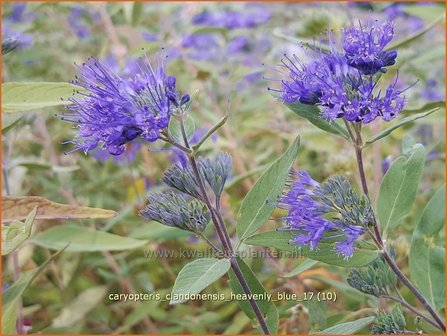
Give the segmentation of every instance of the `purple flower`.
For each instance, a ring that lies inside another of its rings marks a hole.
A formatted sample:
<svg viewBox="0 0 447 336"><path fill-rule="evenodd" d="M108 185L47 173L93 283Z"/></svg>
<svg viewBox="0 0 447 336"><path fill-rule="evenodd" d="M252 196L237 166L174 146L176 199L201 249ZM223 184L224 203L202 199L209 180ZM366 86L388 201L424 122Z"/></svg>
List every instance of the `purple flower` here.
<svg viewBox="0 0 447 336"><path fill-rule="evenodd" d="M331 45L331 52L325 52L313 47L314 51L305 52L309 61L305 62L293 54L292 58L286 55L282 62L281 66L286 69L287 79L281 81L282 89L273 91L279 91L282 100L287 103L299 102L304 104L321 106L321 113L324 118L331 120L338 118L344 118L348 121L366 124L373 121L379 116L386 121L393 119L403 108L405 100L401 95L406 90L398 90L396 86L397 80L386 88L384 93L376 89L378 76L372 76L370 71L367 75L356 66L354 61L350 61L348 56L337 51L332 41L332 37L329 33L329 38ZM345 33L345 46L347 34L353 35L356 28L352 28L349 33ZM369 39L372 37L365 34L364 39ZM386 64L381 62L381 68ZM350 46L354 43L351 38Z"/></svg>
<svg viewBox="0 0 447 336"><path fill-rule="evenodd" d="M270 18L271 14L265 7L258 4L247 4L241 12L228 9L214 12L204 11L194 16L191 22L196 25L202 25L216 27L223 27L228 29L245 28L252 28L267 22Z"/></svg>
<svg viewBox="0 0 447 336"><path fill-rule="evenodd" d="M391 155L389 155L382 161L381 166L382 174L385 174L387 172L391 165L393 161L393 159Z"/></svg>
<svg viewBox="0 0 447 336"><path fill-rule="evenodd" d="M291 242L301 246L309 246L310 250L318 249L319 242L332 238L338 238L333 247L337 253L343 255L346 260L353 255L355 241L366 232L365 226L371 219L371 208L352 191L348 181L339 176L333 177L323 184L317 182L305 171L291 172L292 180L289 184L289 189L278 198L278 207L287 210L287 214L284 218L286 228L296 233Z"/></svg>
<svg viewBox="0 0 447 336"><path fill-rule="evenodd" d="M230 40L227 45L227 53L230 54L238 53L242 51L248 51L249 49L249 41L248 37L244 36L239 36Z"/></svg>
<svg viewBox="0 0 447 336"><path fill-rule="evenodd" d="M219 40L217 36L210 33L206 33L202 34L194 34L185 36L182 41L182 47L189 50L188 56L193 59L198 60L206 60L217 59L220 57L221 51Z"/></svg>
<svg viewBox="0 0 447 336"><path fill-rule="evenodd" d="M148 142L153 142L159 139L163 130L167 127L172 113L175 107L179 106L181 98L175 88L176 82L175 77L166 75L164 61L160 57L157 67L152 66L147 58L140 64L139 71L123 78L94 57L90 57L86 63L79 67L80 73L72 83L85 89L67 99L71 104L66 107L73 112L62 115L60 119L75 123L78 129L78 135L71 142L77 147L72 151L81 150L87 152L98 147L106 149L111 155L121 155L125 150L125 145L139 137Z"/></svg>
<svg viewBox="0 0 447 336"><path fill-rule="evenodd" d="M75 33L80 39L86 39L90 37L91 31L87 24L87 19L93 20L94 22L98 21L100 17L99 12L91 12L81 7L73 7L70 11L68 18L68 22Z"/></svg>
<svg viewBox="0 0 447 336"><path fill-rule="evenodd" d="M429 101L440 101L444 99L444 97L443 90L439 88L438 82L434 79L430 79L426 80L422 90L421 93L421 97L426 100Z"/></svg>
<svg viewBox="0 0 447 336"><path fill-rule="evenodd" d="M31 45L32 45L33 41L31 35L23 33L18 31L14 28L12 26L9 22L5 21L2 24L2 36L4 40L7 38L17 41L18 48L23 49Z"/></svg>
<svg viewBox="0 0 447 336"><path fill-rule="evenodd" d="M383 50L393 38L394 34L394 25L390 22L385 22L382 24L375 22L364 27L359 22L359 27L353 26L344 30L343 35L343 47L347 61L347 64L359 70L366 75L371 75L380 72L386 72L386 67L395 64L395 60L397 56L397 52L393 50L389 51Z"/></svg>

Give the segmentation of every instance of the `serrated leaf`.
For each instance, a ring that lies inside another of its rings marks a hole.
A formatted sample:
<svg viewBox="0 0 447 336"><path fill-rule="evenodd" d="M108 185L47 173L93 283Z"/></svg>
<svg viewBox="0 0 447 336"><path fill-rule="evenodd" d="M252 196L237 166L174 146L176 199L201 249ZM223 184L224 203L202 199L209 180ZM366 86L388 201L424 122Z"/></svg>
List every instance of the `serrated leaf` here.
<svg viewBox="0 0 447 336"><path fill-rule="evenodd" d="M183 299L180 297L189 294L197 294L228 272L231 266L229 261L227 259L205 258L201 258L189 263L181 270L176 279L172 292L173 299L171 299L170 304L175 304L187 301L187 299ZM177 299L174 299L175 296L181 296Z"/></svg>
<svg viewBox="0 0 447 336"><path fill-rule="evenodd" d="M349 138L349 135L345 128L340 125L334 121L331 122L324 119L320 116L320 111L318 107L313 105L308 105L297 102L295 103L285 103L283 104L300 116L306 119L314 125L319 128L327 132L341 136L347 139Z"/></svg>
<svg viewBox="0 0 447 336"><path fill-rule="evenodd" d="M13 251L23 242L28 239L31 233L32 226L37 212L37 206L27 216L24 223L19 221L15 221L8 225L2 224L2 233L1 231L2 239L2 246L1 244L2 255L6 255L11 253Z"/></svg>
<svg viewBox="0 0 447 336"><path fill-rule="evenodd" d="M267 300L256 300L257 304L262 314L264 315L267 326L271 334L276 334L277 332L279 317L275 304L271 300L265 299ZM249 286L251 293L265 296L267 292L248 265L241 259L237 258L238 264L243 275ZM241 308L252 321L253 325L259 329L259 332L262 332L259 325L254 312L250 304L247 300L239 300L237 301ZM235 295L245 295L245 294L234 272L231 270L229 273L229 280L230 287Z"/></svg>
<svg viewBox="0 0 447 336"><path fill-rule="evenodd" d="M377 204L377 210L384 235L386 235L388 230L396 226L409 214L415 199L420 179L423 171L425 159L425 151L423 145L417 144L413 148L409 156L402 156L396 159L388 170L383 179L380 188Z"/></svg>
<svg viewBox="0 0 447 336"><path fill-rule="evenodd" d="M31 283L44 269L53 259L61 253L65 249L62 249L53 255L40 266L36 269L22 274L20 278L10 287L3 292L2 297L2 322L1 333L2 335L9 334L16 334L16 326L17 306L20 299L23 294L28 287Z"/></svg>
<svg viewBox="0 0 447 336"><path fill-rule="evenodd" d="M410 250L409 259L409 263L411 274L411 279L431 305L437 310L439 310L445 307L445 248L441 244L439 235L444 228L445 220L445 185L435 193L424 209L420 220L413 233Z"/></svg>
<svg viewBox="0 0 447 336"><path fill-rule="evenodd" d="M423 118L429 115L438 110L439 110L439 108L435 108L431 110L426 112L415 114L412 115L404 118L395 123L391 126L387 128L375 135L367 139L365 143L367 145L372 143L388 135L395 130L401 127L418 119Z"/></svg>
<svg viewBox="0 0 447 336"><path fill-rule="evenodd" d="M115 251L136 249L145 245L148 241L119 236L107 232L66 224L68 225L59 225L34 235L31 240L34 244L51 249L57 249L70 243L66 250L72 252L101 251Z"/></svg>
<svg viewBox="0 0 447 336"><path fill-rule="evenodd" d="M283 190L285 184L290 170L295 159L299 148L299 137L297 137L294 142L281 157L280 157L265 171L248 193L243 200L237 216L237 233L241 241L242 241L257 230L269 217L275 208L275 205L268 203L276 200Z"/></svg>
<svg viewBox="0 0 447 336"><path fill-rule="evenodd" d="M2 113L8 113L23 112L50 107L67 105L71 103L60 99L69 97L73 94L74 90L83 90L82 88L68 83L48 82L10 82L2 84L1 103L2 101Z"/></svg>
<svg viewBox="0 0 447 336"><path fill-rule="evenodd" d="M30 211L37 207L36 219L75 219L98 218L110 218L117 215L116 211L97 208L81 207L53 202L43 197L37 196L25 196L21 197L2 197L2 222L9 222L17 220L22 220L26 218Z"/></svg>
<svg viewBox="0 0 447 336"><path fill-rule="evenodd" d="M346 260L335 252L333 244L321 242L318 245L318 249L312 250L306 246L300 248L296 245L290 244L289 242L293 237L293 233L284 231L269 231L254 235L246 239L244 243L248 245L271 247L273 247L279 250L294 253L298 256L304 256L311 259L343 267L353 267L366 265L378 256L378 251L355 247L354 256Z"/></svg>
<svg viewBox="0 0 447 336"><path fill-rule="evenodd" d="M325 335L329 334L337 334L348 335L353 334L359 331L370 324L376 319L373 315L372 317L368 317L359 319L355 321L342 323L328 328L321 331L313 334L321 334Z"/></svg>

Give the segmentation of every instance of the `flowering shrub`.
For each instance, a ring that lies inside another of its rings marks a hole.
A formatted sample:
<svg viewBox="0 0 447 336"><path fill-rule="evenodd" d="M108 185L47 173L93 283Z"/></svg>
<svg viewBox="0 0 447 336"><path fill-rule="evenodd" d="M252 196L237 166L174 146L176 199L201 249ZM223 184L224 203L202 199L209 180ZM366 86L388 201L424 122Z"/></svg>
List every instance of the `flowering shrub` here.
<svg viewBox="0 0 447 336"><path fill-rule="evenodd" d="M12 24L29 23L20 33L33 35L33 44L24 49L26 37L2 29L3 79L2 89L3 149L2 254L9 266L2 269L2 334L46 333L159 334L362 334L445 333L445 237L442 233L445 217L443 118L444 95L439 89L441 68L445 42L440 15L442 4L337 4L323 3L265 4L245 3L206 4L101 3L3 4L4 20Z"/></svg>

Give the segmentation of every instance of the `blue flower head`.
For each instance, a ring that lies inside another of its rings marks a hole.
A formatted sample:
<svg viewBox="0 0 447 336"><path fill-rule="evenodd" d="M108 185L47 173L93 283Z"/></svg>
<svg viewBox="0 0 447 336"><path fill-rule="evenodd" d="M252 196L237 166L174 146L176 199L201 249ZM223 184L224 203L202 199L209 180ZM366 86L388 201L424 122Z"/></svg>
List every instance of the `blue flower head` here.
<svg viewBox="0 0 447 336"><path fill-rule="evenodd" d="M392 22L385 22L381 24L376 21L365 26L360 23L358 27L353 26L344 30L343 35L343 48L345 52L345 56L349 65L359 70L366 75L372 75L378 72L386 72L386 67L394 65L397 56L397 52L393 50L388 51L384 50L385 48L393 38L394 34L394 27Z"/></svg>
<svg viewBox="0 0 447 336"><path fill-rule="evenodd" d="M147 57L141 61L135 72L123 77L95 58L91 57L79 67L80 73L72 83L85 89L78 92L68 99L71 104L66 107L72 112L62 115L61 119L75 123L78 129L78 135L71 142L77 147L72 151L79 150L87 152L98 147L105 149L112 155L119 155L124 152L126 144L138 138L151 142L158 140L168 124L173 111L185 100L176 90L176 82L175 77L166 75L164 59L160 58L156 67L152 66Z"/></svg>
<svg viewBox="0 0 447 336"><path fill-rule="evenodd" d="M328 34L330 45L329 51L313 47L311 51L306 51L307 61L295 55L291 57L285 54L280 66L285 69L286 79L281 80L282 88L278 91L281 96L281 100L287 103L298 103L321 106L321 116L331 121L341 117L350 122L359 122L366 124L380 117L386 121L392 120L403 109L405 98L401 95L406 90L398 90L396 86L397 80L386 88L385 92L377 89L380 76L371 75L377 72L384 72L384 67L395 63L396 54L382 50L392 37L392 25L388 23L367 32L355 27L345 30L343 41L346 54L338 50L331 34ZM377 31L382 32L381 36Z"/></svg>
<svg viewBox="0 0 447 336"><path fill-rule="evenodd" d="M278 200L278 206L288 212L284 219L287 230L293 231L295 235L291 242L300 246L309 246L311 250L318 249L319 242L331 239L331 243L335 240L334 247L335 251L346 259L350 258L353 254L355 241L366 232L366 227L372 219L372 212L368 201L359 197L351 188L347 180L339 176L332 177L326 182L321 184L312 179L306 171L291 172L292 180L289 184L289 188Z"/></svg>

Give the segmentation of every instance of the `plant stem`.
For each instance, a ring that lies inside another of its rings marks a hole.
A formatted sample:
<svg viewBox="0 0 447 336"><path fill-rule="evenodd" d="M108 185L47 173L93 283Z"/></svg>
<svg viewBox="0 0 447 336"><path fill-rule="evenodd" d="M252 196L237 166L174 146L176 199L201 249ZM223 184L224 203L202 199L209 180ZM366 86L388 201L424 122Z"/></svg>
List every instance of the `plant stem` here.
<svg viewBox="0 0 447 336"><path fill-rule="evenodd" d="M402 272L396 264L393 258L387 252L386 246L383 242L380 230L379 223L373 214L373 226L374 234L370 234L381 251L386 261L395 274L401 281L415 296L427 310L436 322L437 326L444 332L446 329L445 324L435 310L430 305L425 298L420 292ZM361 125L359 126L354 125L356 136L352 133L348 123L345 121L347 127L353 143L356 155L358 169L363 191L366 196L369 197L366 177L364 169L362 154L362 150Z"/></svg>
<svg viewBox="0 0 447 336"><path fill-rule="evenodd" d="M431 319L420 312L409 304L409 303L402 299L388 295L382 295L381 297L385 298L386 299L392 300L399 303L413 313L418 316L419 316L425 320L429 323L437 328L438 328L438 326L436 322Z"/></svg>
<svg viewBox="0 0 447 336"><path fill-rule="evenodd" d="M401 271L392 258L384 248L383 250L383 255L385 259L393 271L404 284L416 297L427 310L436 322L439 328L444 331L446 330L445 324L434 309L430 305L424 297L420 292L409 280Z"/></svg>
<svg viewBox="0 0 447 336"><path fill-rule="evenodd" d="M17 317L16 328L17 334L24 334L23 325L24 327L23 307L23 303L20 297L17 303ZM14 281L17 282L20 276L20 269L19 260L18 249L14 251L11 256L12 258L13 273ZM3 178L6 195L9 196L11 195L7 169L2 167Z"/></svg>
<svg viewBox="0 0 447 336"><path fill-rule="evenodd" d="M237 262L227 229L223 220L221 213L214 208L206 191L205 185L199 170L194 153L192 154L186 152L190 162L194 176L199 187L199 191L202 199L207 206L210 212L212 221L215 227L220 240L224 249L224 253L230 260L231 267L234 272L239 283L244 292L249 298L248 300L254 312L260 326L264 334L270 334L264 317L256 301L252 298L252 294L249 286ZM180 125L185 149L191 150L186 134L183 122L181 118Z"/></svg>

